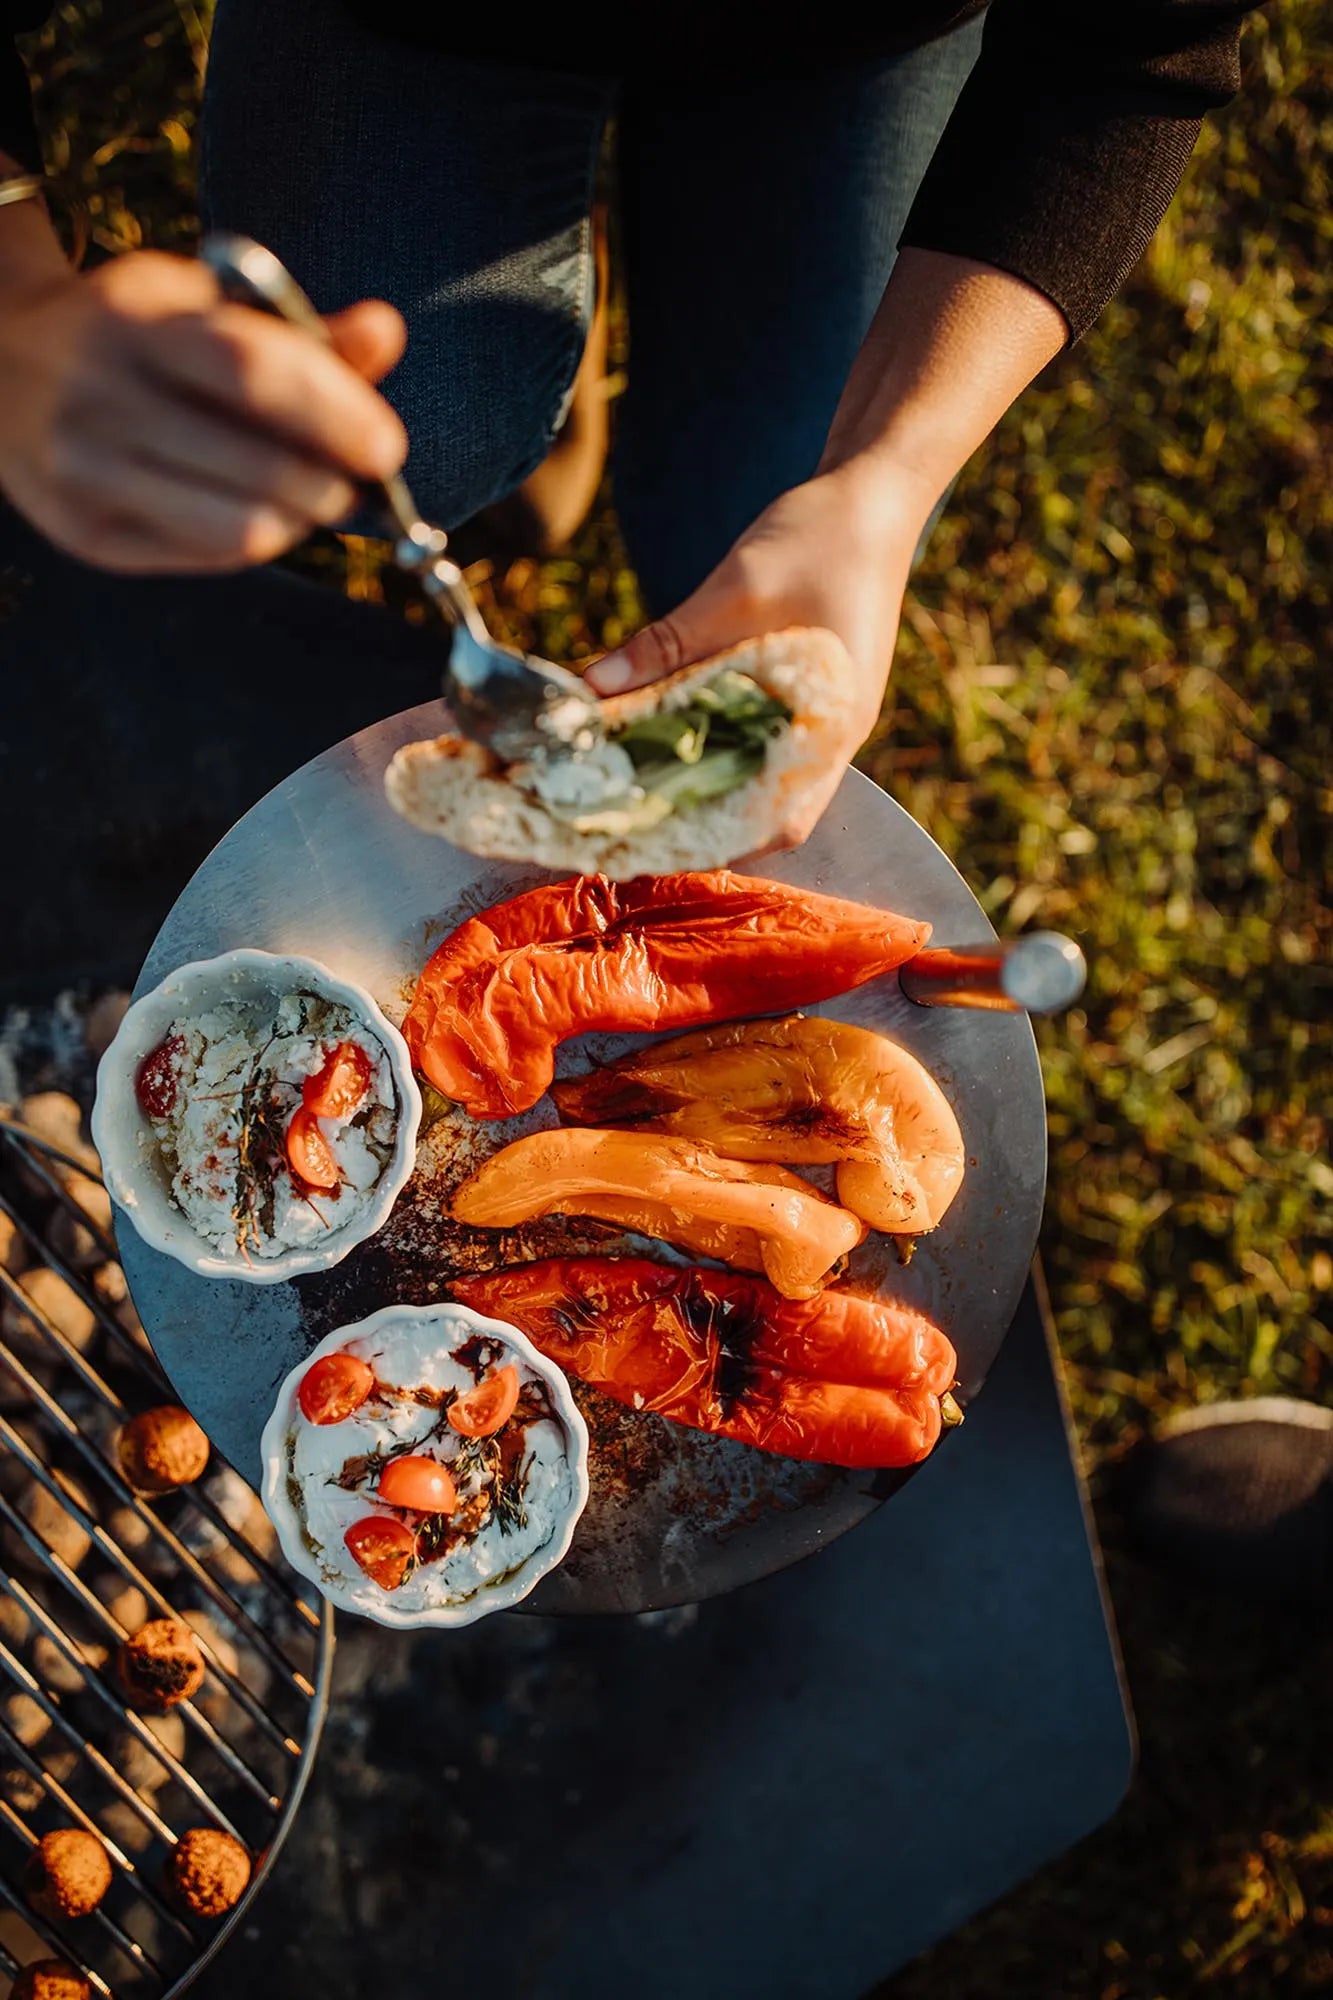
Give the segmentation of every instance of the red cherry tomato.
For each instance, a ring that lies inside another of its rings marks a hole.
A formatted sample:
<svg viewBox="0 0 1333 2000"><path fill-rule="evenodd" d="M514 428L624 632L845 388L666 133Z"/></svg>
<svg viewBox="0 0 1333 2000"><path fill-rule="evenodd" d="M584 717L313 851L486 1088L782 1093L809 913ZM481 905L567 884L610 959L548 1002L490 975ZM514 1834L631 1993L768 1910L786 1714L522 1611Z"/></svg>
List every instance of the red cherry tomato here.
<svg viewBox="0 0 1333 2000"><path fill-rule="evenodd" d="M318 1191L328 1192L339 1187L341 1177L336 1159L319 1126L316 1116L303 1104L295 1112L287 1131L286 1148L288 1162L295 1177L308 1187Z"/></svg>
<svg viewBox="0 0 1333 2000"><path fill-rule="evenodd" d="M468 1438L481 1438L493 1435L501 1429L516 1408L520 1392L519 1371L512 1365L507 1365L485 1378L473 1389L458 1397L448 1408L448 1422L457 1433Z"/></svg>
<svg viewBox="0 0 1333 2000"><path fill-rule="evenodd" d="M377 1496L388 1504L418 1512L452 1514L458 1505L456 1488L449 1470L437 1460L423 1455L402 1456L389 1462L379 1477Z"/></svg>
<svg viewBox="0 0 1333 2000"><path fill-rule="evenodd" d="M136 1095L142 1111L150 1118L166 1118L174 1108L177 1092L176 1059L186 1045L182 1036L174 1035L168 1037L144 1057L137 1070L135 1082Z"/></svg>
<svg viewBox="0 0 1333 2000"><path fill-rule="evenodd" d="M322 1426L343 1422L363 1404L374 1386L374 1374L368 1363L359 1357L343 1352L335 1352L319 1358L305 1373L298 1388L298 1401L302 1412L311 1423Z"/></svg>
<svg viewBox="0 0 1333 2000"><path fill-rule="evenodd" d="M365 1574L386 1591L395 1590L404 1582L415 1561L416 1537L404 1523L391 1517L379 1515L364 1518L347 1528L344 1537L345 1545Z"/></svg>
<svg viewBox="0 0 1333 2000"><path fill-rule="evenodd" d="M304 1080L303 1101L306 1108L318 1117L344 1118L352 1113L365 1095L373 1074L373 1066L367 1052L358 1043L345 1041L338 1044L328 1055L321 1069Z"/></svg>

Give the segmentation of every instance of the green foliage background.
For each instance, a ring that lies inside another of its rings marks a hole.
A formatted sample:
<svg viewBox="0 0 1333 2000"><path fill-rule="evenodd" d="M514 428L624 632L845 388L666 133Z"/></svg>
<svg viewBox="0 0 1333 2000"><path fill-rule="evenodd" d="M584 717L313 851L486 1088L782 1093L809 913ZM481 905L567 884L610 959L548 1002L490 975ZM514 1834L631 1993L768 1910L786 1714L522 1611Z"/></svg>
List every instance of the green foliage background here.
<svg viewBox="0 0 1333 2000"><path fill-rule="evenodd" d="M1044 1252L1075 1417L1086 1447L1143 1741L1140 1778L1115 1822L885 1989L898 1998L1164 2000L1196 1992L1267 1996L1333 1990L1333 1786L1329 1640L1160 1579L1123 1549L1107 1474L1153 1421L1201 1399L1280 1392L1328 1400L1333 1371L1333 1169L1330 1165L1333 797L1333 210L1333 22L1319 0L1291 0L1250 24L1245 95L1208 125L1180 195L1143 264L1088 338L1032 388L965 472L912 590L885 713L861 761L953 854L1001 931L1046 924L1080 936L1093 968L1084 1006L1040 1032L1053 1140ZM206 11L178 1L68 0L31 48L49 157L84 214L88 254L193 243L193 124L207 41ZM607 496L567 556L473 573L497 629L572 662L615 642L641 613ZM385 593L372 546L306 550L303 565L362 596ZM628 330L617 314L612 361L624 367Z"/></svg>

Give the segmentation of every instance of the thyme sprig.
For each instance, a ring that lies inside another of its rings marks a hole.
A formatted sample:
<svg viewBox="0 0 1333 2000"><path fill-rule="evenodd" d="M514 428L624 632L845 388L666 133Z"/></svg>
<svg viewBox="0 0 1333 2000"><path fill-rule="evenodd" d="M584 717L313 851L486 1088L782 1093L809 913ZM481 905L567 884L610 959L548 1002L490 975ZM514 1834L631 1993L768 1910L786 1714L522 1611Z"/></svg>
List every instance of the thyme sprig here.
<svg viewBox="0 0 1333 2000"><path fill-rule="evenodd" d="M352 1493L371 1481L377 1482L387 1465L393 1460L415 1451L423 1440L401 1440L388 1447L378 1447L368 1453L349 1457L338 1472L329 1476L326 1483Z"/></svg>
<svg viewBox="0 0 1333 2000"><path fill-rule="evenodd" d="M274 1227L274 1163L284 1157L286 1126L291 1107L283 1102L282 1091L300 1096L295 1086L264 1074L264 1063L277 1037L276 1030L253 1059L248 1077L241 1087L237 1137L236 1192L232 1210L238 1252L245 1257L252 1245L257 1248Z"/></svg>

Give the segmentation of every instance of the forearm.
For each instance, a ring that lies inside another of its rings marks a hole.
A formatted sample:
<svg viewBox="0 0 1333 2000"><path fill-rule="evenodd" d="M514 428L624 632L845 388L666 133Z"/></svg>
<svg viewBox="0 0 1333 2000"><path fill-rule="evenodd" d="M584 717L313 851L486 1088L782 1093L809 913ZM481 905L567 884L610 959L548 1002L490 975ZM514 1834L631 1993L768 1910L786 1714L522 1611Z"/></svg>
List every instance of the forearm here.
<svg viewBox="0 0 1333 2000"><path fill-rule="evenodd" d="M902 250L839 403L818 471L843 475L870 499L891 491L898 506L906 495L915 503L922 525L947 486L1026 386L1067 341L1069 329L1061 312L1041 291L999 269L953 254L911 248Z"/></svg>

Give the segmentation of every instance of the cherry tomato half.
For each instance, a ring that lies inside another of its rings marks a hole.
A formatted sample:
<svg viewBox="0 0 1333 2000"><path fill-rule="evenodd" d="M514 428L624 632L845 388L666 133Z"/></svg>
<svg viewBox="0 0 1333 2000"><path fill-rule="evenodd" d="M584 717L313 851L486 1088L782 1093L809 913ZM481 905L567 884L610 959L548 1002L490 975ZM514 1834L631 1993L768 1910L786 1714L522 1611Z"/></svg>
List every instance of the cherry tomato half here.
<svg viewBox="0 0 1333 2000"><path fill-rule="evenodd" d="M349 1116L365 1096L373 1074L373 1066L367 1052L357 1043L345 1040L331 1050L320 1070L304 1080L303 1101L306 1108L317 1117L342 1118Z"/></svg>
<svg viewBox="0 0 1333 2000"><path fill-rule="evenodd" d="M177 1092L176 1059L186 1045L182 1036L174 1035L168 1037L143 1058L136 1073L135 1092L141 1108L149 1118L166 1118L174 1108Z"/></svg>
<svg viewBox="0 0 1333 2000"><path fill-rule="evenodd" d="M386 1591L397 1589L405 1580L414 1565L416 1548L416 1536L404 1523L391 1517L379 1515L363 1518L348 1528L344 1536L345 1545L359 1566L370 1579Z"/></svg>
<svg viewBox="0 0 1333 2000"><path fill-rule="evenodd" d="M328 1142L320 1129L316 1116L303 1104L295 1112L287 1131L286 1148L288 1163L297 1179L313 1190L328 1192L338 1187L341 1177L336 1159Z"/></svg>
<svg viewBox="0 0 1333 2000"><path fill-rule="evenodd" d="M520 1387L518 1371L513 1365L506 1365L483 1380L473 1389L459 1396L448 1408L448 1422L457 1433L468 1438L488 1437L499 1431L513 1413L519 1399Z"/></svg>
<svg viewBox="0 0 1333 2000"><path fill-rule="evenodd" d="M299 1385L298 1400L302 1412L311 1423L323 1426L342 1422L357 1410L371 1393L375 1380L372 1368L361 1358L345 1352L334 1352L319 1358L306 1372Z"/></svg>
<svg viewBox="0 0 1333 2000"><path fill-rule="evenodd" d="M453 1514L458 1504L456 1487L449 1470L437 1460L423 1455L409 1455L388 1462L380 1476L377 1488L378 1497L390 1505L425 1513Z"/></svg>

